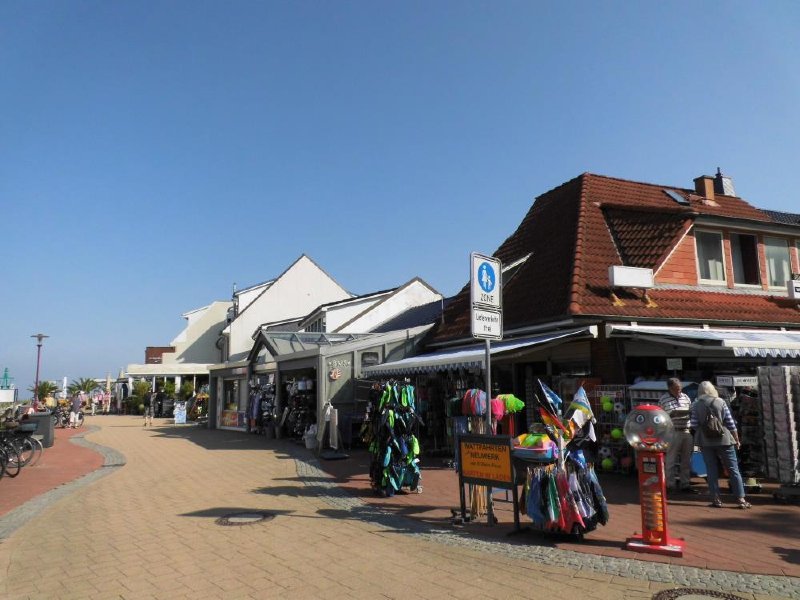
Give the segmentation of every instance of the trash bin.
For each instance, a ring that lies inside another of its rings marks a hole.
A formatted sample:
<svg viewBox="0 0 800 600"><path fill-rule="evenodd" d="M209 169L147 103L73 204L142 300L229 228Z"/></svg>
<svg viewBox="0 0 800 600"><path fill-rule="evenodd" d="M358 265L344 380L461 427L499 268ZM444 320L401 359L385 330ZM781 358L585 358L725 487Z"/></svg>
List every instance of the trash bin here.
<svg viewBox="0 0 800 600"><path fill-rule="evenodd" d="M50 411L43 412L38 412L28 415L25 421L38 424L35 434L41 437L41 441L44 448L49 448L53 446L54 440L54 426Z"/></svg>

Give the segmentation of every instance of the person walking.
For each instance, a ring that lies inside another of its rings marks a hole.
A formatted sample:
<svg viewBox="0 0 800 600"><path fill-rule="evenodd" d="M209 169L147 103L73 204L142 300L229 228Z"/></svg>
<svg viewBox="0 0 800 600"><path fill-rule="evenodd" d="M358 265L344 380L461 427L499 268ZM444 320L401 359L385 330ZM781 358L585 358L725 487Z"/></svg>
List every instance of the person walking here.
<svg viewBox="0 0 800 600"><path fill-rule="evenodd" d="M144 421L143 426L148 426L148 421L149 419L149 424L152 428L153 420L155 400L154 395L151 391L145 395L144 400Z"/></svg>
<svg viewBox="0 0 800 600"><path fill-rule="evenodd" d="M725 401L720 398L716 389L710 381L702 381L698 388L698 398L691 404L690 415L690 426L694 433L694 443L701 448L707 471L707 479L711 503L710 506L719 508L723 507L719 486L719 460L729 474L730 490L737 500L737 504L740 509L748 509L752 506L746 499L742 478L739 470L736 449L741 447L735 422ZM718 421L722 424L718 431L713 422Z"/></svg>
<svg viewBox="0 0 800 600"><path fill-rule="evenodd" d="M673 437L667 450L666 458L667 490L671 492L676 489L676 466L679 470L679 488L681 492L697 494L697 490L691 487L691 459L694 448L694 440L689 427L689 416L691 405L691 400L682 390L682 385L679 379L674 377L667 380L668 392L659 399L659 406L670 416L674 429Z"/></svg>
<svg viewBox="0 0 800 600"><path fill-rule="evenodd" d="M83 403L82 392L76 392L73 396L71 403L71 408L69 416L69 428L77 428L79 425L79 421L78 417Z"/></svg>

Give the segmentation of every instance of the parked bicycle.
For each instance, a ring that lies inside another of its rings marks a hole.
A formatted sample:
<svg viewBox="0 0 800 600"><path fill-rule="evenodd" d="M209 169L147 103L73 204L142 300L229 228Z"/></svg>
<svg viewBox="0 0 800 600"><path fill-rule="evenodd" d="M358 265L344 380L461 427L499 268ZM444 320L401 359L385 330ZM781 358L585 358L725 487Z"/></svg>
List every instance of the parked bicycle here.
<svg viewBox="0 0 800 600"><path fill-rule="evenodd" d="M64 408L59 406L53 412L51 416L53 420L54 427L60 427L65 428L70 426L70 411ZM77 421L76 426L81 427L84 423L84 414L81 409L77 414Z"/></svg>
<svg viewBox="0 0 800 600"><path fill-rule="evenodd" d="M4 475L11 477L16 477L24 466L36 464L43 453L43 446L39 440L32 435L38 428L38 423L30 423L10 421L3 422L5 428L0 431L0 478Z"/></svg>

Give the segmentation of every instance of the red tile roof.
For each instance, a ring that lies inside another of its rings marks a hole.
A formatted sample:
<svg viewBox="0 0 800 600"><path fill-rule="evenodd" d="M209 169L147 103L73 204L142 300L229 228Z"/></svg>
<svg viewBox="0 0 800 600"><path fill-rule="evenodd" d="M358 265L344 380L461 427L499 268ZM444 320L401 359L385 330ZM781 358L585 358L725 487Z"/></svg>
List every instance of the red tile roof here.
<svg viewBox="0 0 800 600"><path fill-rule="evenodd" d="M691 219L682 212L668 213L662 212L622 209L608 207L603 209L606 224L616 245L622 265L656 269L670 250L680 238L691 223Z"/></svg>
<svg viewBox="0 0 800 600"><path fill-rule="evenodd" d="M532 254L503 290L505 331L529 325L582 315L678 320L695 319L712 322L723 321L762 323L800 323L800 310L786 299L763 295L662 288L652 289L649 294L657 307L647 307L639 296L619 292L625 306L614 306L609 297L608 266L623 264L657 269L698 215L767 223L779 223L770 214L754 207L741 198L717 195L712 202L695 194L693 190L630 181L586 173L538 197L518 228L494 254L506 264ZM430 341L434 343L470 337L468 284L445 310L443 324L439 326ZM683 206L666 194L665 190L675 191L689 202Z"/></svg>

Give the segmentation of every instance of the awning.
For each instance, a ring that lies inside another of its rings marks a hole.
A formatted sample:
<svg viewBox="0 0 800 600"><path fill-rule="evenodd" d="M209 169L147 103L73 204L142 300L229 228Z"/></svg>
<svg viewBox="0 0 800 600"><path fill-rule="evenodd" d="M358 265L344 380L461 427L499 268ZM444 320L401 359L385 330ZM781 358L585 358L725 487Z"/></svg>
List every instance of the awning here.
<svg viewBox="0 0 800 600"><path fill-rule="evenodd" d="M485 357L485 344L477 344L466 347L443 350L436 352L363 368L362 372L367 375L374 375L393 374L400 375L418 373L442 371L450 369L477 367L483 368ZM506 356L514 352L534 346L564 342L577 337L597 337L597 326L589 326L578 329L550 332L534 336L498 342L491 342L491 355L501 355Z"/></svg>
<svg viewBox="0 0 800 600"><path fill-rule="evenodd" d="M800 358L800 331L698 328L649 326L607 325L607 336L628 336L659 343L689 342L694 348L730 349L735 357L745 357Z"/></svg>

